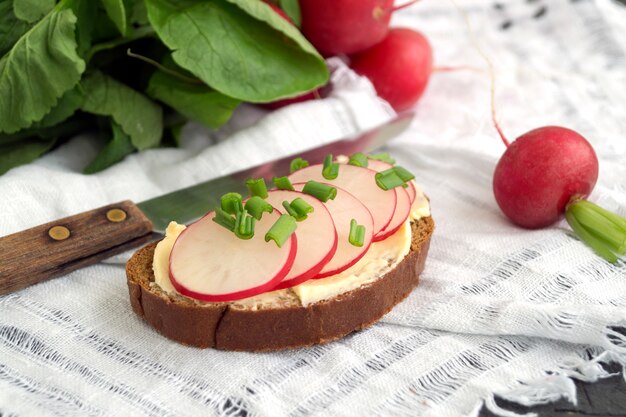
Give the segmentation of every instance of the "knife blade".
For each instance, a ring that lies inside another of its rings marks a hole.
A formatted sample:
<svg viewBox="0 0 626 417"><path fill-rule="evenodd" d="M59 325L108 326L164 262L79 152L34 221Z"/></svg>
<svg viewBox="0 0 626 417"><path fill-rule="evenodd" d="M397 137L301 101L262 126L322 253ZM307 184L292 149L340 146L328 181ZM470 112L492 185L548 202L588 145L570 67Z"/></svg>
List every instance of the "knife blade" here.
<svg viewBox="0 0 626 417"><path fill-rule="evenodd" d="M111 256L141 245L158 237L155 233L163 233L171 220L187 224L201 217L219 203L220 196L227 192L246 192L245 180L249 178L263 178L269 182L273 176L288 175L290 162L294 157L299 156L313 164L321 162L327 154L346 155L361 151L368 152L381 147L390 139L398 135L407 128L414 116L410 111L380 126L360 134L301 152L175 191L135 204L130 201L124 201L54 221L0 238L0 295L10 293L98 262Z"/></svg>

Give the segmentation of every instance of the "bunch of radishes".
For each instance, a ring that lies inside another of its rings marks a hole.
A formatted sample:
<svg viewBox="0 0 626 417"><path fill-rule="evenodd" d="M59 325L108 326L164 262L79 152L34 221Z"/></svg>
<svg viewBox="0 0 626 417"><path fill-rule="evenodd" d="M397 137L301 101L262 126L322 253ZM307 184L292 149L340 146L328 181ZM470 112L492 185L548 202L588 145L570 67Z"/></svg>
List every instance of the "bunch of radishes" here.
<svg viewBox="0 0 626 417"><path fill-rule="evenodd" d="M555 223L565 214L567 221L578 236L603 258L614 263L626 252L626 219L585 200L592 191L598 176L598 160L590 143L581 135L565 127L549 126L535 129L521 136L510 145L496 121L494 112L494 124L507 148L494 172L493 189L497 202L504 214L517 225L527 228L541 228ZM378 94L399 111L412 107L423 93L432 72L432 50L426 38L415 30L400 28L389 29L389 20L394 11L413 3L413 1L394 7L393 0L300 0L302 32L321 53L327 56L342 55L347 57L353 69L371 80ZM296 99L300 101L315 97L310 94Z"/></svg>

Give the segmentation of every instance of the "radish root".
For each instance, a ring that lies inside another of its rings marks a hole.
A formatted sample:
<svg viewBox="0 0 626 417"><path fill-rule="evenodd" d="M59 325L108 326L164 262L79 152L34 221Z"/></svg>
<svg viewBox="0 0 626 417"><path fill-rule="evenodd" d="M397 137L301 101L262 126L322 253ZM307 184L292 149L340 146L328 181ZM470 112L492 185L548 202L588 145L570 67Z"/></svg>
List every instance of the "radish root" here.
<svg viewBox="0 0 626 417"><path fill-rule="evenodd" d="M460 8L455 0L450 0L463 19L470 38L470 42L475 49L487 64L490 78L490 87L491 115L494 126L506 147L510 146L510 142L505 136L497 120L497 116L495 102L495 89L496 79L494 66L488 55L484 52L479 43L472 28L472 26L467 13Z"/></svg>
<svg viewBox="0 0 626 417"><path fill-rule="evenodd" d="M411 0L406 3L396 6L391 9L391 13L395 13L397 11L408 7L414 4L420 0Z"/></svg>

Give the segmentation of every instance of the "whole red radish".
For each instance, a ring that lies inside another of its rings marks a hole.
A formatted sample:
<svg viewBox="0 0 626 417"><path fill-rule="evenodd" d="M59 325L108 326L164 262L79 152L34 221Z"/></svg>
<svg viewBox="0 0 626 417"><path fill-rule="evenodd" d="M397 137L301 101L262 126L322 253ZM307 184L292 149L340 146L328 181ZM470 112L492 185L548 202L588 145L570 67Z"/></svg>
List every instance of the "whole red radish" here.
<svg viewBox="0 0 626 417"><path fill-rule="evenodd" d="M433 59L431 46L428 41L421 33L406 28L393 28L381 42L370 48L351 57L351 66L356 72L369 78L373 84L379 96L388 101L396 111L406 110L414 105L424 92L432 71Z"/></svg>
<svg viewBox="0 0 626 417"><path fill-rule="evenodd" d="M569 202L574 198L585 198L591 193L598 177L598 160L592 147L584 137L572 130L556 126L548 126L536 129L526 133L510 144L498 163L493 177L493 188L496 200L504 214L516 224L526 228L540 228L552 224L562 217Z"/></svg>
<svg viewBox="0 0 626 417"><path fill-rule="evenodd" d="M324 55L329 56L340 54L350 54L364 50L381 41L388 32L389 22L393 8L393 0L300 0L300 4L302 20L301 29L306 38Z"/></svg>

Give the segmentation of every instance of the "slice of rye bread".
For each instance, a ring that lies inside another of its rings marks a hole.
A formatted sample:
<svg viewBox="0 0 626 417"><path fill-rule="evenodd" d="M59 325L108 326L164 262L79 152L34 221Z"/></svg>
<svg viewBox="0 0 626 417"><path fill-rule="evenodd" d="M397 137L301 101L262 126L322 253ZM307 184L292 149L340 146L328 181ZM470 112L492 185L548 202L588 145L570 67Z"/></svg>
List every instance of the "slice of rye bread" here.
<svg viewBox="0 0 626 417"><path fill-rule="evenodd" d="M243 351L269 351L301 347L329 342L371 325L377 321L410 293L418 285L419 275L423 270L435 224L430 216L411 222L412 239L410 252L396 267L375 281L329 299L303 307L298 298L291 290L286 290L278 305L252 307L230 302L212 303L195 300L176 294L168 294L155 284L152 266L156 242L148 245L136 252L128 262L126 268L131 305L135 313L143 318L161 334L182 344L204 348L211 347L224 350Z"/></svg>

